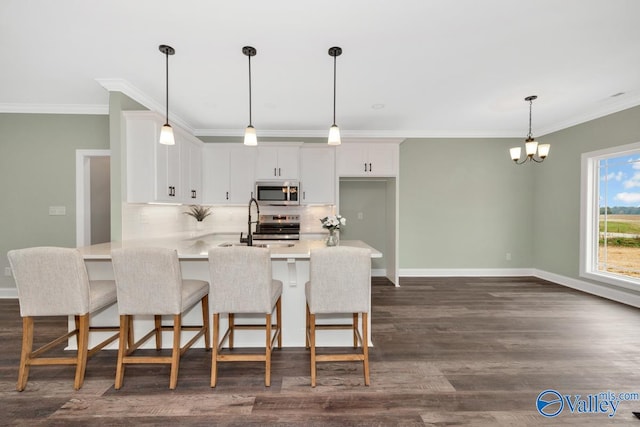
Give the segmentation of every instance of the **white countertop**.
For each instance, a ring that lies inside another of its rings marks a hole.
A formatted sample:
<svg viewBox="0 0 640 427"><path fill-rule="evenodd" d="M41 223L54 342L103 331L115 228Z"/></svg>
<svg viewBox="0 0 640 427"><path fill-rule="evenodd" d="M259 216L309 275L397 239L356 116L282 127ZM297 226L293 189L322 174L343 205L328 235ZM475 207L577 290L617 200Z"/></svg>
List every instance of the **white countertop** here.
<svg viewBox="0 0 640 427"><path fill-rule="evenodd" d="M111 259L111 250L116 248L129 247L160 247L176 249L180 259L207 259L209 249L224 244L238 244L238 238L223 234L216 234L212 233L201 235L194 235L194 233L185 233L178 235L151 239L129 240L118 242L110 242L78 248L85 260ZM265 244L270 245L271 259L308 259L312 248L325 247L325 239L322 240L272 241L254 241L254 245ZM358 240L340 240L340 246L360 247L370 249L372 258L382 258L382 253L363 242ZM288 248L288 244L294 245Z"/></svg>

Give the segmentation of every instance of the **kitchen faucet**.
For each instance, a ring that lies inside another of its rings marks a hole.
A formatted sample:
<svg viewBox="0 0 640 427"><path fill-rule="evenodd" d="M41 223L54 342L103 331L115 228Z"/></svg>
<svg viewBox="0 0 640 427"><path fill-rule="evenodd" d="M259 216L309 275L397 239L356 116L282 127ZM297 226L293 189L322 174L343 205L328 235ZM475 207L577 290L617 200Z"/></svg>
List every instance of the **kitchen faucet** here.
<svg viewBox="0 0 640 427"><path fill-rule="evenodd" d="M248 233L246 238L243 238L243 234L241 231L240 238L240 243L246 243L248 247L253 245L253 239L251 226L254 222L256 225L256 230L257 232L260 223L259 221L260 213L258 201L253 197L249 200L248 209ZM253 203L255 203L257 212L257 221L252 221L251 211L251 207Z"/></svg>

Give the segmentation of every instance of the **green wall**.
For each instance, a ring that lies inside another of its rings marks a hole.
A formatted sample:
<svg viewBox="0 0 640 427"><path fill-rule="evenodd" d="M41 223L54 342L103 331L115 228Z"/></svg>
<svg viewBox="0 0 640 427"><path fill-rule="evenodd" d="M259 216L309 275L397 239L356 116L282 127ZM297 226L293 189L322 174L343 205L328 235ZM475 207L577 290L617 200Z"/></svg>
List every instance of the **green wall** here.
<svg viewBox="0 0 640 427"><path fill-rule="evenodd" d="M533 240L532 203L536 165L517 166L510 160L508 148L524 143L519 139L482 139L431 138L407 140L400 145L399 209L400 233L400 269L532 268ZM511 262L506 259L506 253L511 253Z"/></svg>
<svg viewBox="0 0 640 427"><path fill-rule="evenodd" d="M581 155L586 152L633 143L640 141L640 106L607 116L544 136L540 140L551 144L551 151L548 159L536 168L534 192L534 214L532 218L535 230L534 237L534 261L533 266L541 270L577 279L586 280L579 277L580 227L580 191Z"/></svg>
<svg viewBox="0 0 640 427"><path fill-rule="evenodd" d="M107 115L58 115L36 114L0 114L0 180L4 189L0 206L0 248L1 284L13 286L13 281L4 276L4 267L8 267L7 252L11 249L42 245L76 247L75 210L76 174L75 165L77 149L109 149L109 120ZM63 216L49 216L49 206L64 206L67 213Z"/></svg>

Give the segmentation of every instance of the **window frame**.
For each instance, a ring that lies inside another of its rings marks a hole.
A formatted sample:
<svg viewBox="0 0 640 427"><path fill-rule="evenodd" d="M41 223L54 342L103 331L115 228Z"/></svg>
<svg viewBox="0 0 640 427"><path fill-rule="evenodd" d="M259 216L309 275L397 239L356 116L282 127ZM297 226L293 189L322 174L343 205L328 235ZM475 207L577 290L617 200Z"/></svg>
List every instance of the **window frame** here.
<svg viewBox="0 0 640 427"><path fill-rule="evenodd" d="M597 269L599 234L599 197L600 177L598 171L598 165L601 160L635 154L640 155L640 142L583 153L581 157L581 193L580 216L580 276L592 280L602 282L627 289L640 290L640 280L618 274L601 271Z"/></svg>

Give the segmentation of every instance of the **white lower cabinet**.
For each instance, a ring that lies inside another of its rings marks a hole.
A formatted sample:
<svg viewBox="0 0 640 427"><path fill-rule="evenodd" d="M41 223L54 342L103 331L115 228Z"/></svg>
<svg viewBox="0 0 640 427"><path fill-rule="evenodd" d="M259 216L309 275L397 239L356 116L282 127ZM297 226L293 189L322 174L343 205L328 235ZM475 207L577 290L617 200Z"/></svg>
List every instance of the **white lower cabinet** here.
<svg viewBox="0 0 640 427"><path fill-rule="evenodd" d="M324 144L307 144L300 148L300 185L302 193L300 197L301 204L335 204L335 148Z"/></svg>
<svg viewBox="0 0 640 427"><path fill-rule="evenodd" d="M247 204L253 195L255 182L254 167L256 156L256 147L249 147L239 144L210 143L204 145L202 162L203 172L203 204Z"/></svg>

